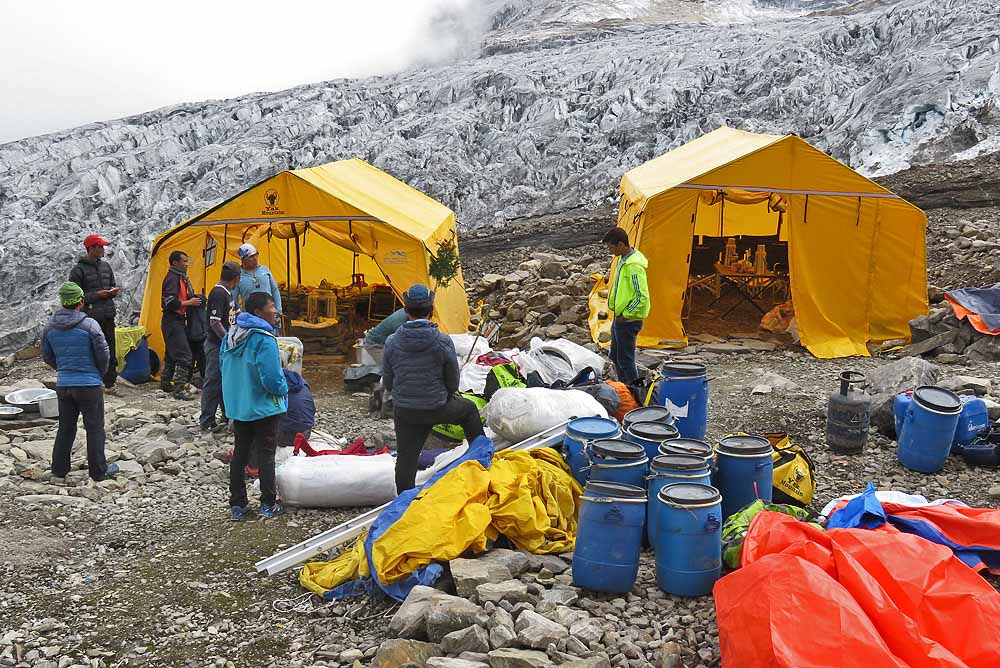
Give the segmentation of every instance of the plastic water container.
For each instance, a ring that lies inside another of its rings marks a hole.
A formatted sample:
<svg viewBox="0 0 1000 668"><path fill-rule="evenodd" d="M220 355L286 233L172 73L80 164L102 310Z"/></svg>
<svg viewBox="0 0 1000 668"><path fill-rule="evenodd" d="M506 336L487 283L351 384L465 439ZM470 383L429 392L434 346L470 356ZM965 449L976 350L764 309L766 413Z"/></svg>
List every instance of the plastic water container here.
<svg viewBox="0 0 1000 668"><path fill-rule="evenodd" d="M657 498L657 531L655 545L657 586L664 592L682 596L700 596L709 594L715 582L721 576L722 554L722 496L717 488L700 484L680 483L662 487Z"/></svg>
<svg viewBox="0 0 1000 668"><path fill-rule="evenodd" d="M661 489L668 485L679 483L692 483L710 485L710 468L709 461L703 457L690 455L676 454L657 455L650 463L650 472L647 485L647 536L649 544L655 548L655 538L657 530L657 497Z"/></svg>
<svg viewBox="0 0 1000 668"><path fill-rule="evenodd" d="M667 407L654 405L637 408L626 413L622 421L622 426L625 430L632 424L638 422L660 422L671 425L675 423L675 419Z"/></svg>
<svg viewBox="0 0 1000 668"><path fill-rule="evenodd" d="M588 443L595 440L610 439L617 439L620 435L620 428L615 420L606 418L588 417L573 419L567 426L563 442L563 448L567 464L569 465L577 482L584 486L589 476L589 470L590 460L585 450Z"/></svg>
<svg viewBox="0 0 1000 668"><path fill-rule="evenodd" d="M897 440L902 430L902 425L907 411L912 401L912 391L908 391L896 395L893 402L893 408L895 432Z"/></svg>
<svg viewBox="0 0 1000 668"><path fill-rule="evenodd" d="M758 498L766 502L772 502L773 478L772 446L765 437L750 435L735 435L723 438L716 448L717 458L716 485L722 496L722 510L724 520Z"/></svg>
<svg viewBox="0 0 1000 668"><path fill-rule="evenodd" d="M591 480L585 488L580 500L579 521L572 565L573 585L594 591L613 593L626 593L630 591L637 577L646 508L646 491L640 487Z"/></svg>
<svg viewBox="0 0 1000 668"><path fill-rule="evenodd" d="M708 385L707 370L704 365L695 363L676 362L665 364L661 367L661 378L657 391L659 404L667 408L675 418L675 424L682 438L704 439L707 429L708 399Z"/></svg>
<svg viewBox="0 0 1000 668"><path fill-rule="evenodd" d="M933 386L920 386L913 391L912 403L906 412L898 439L897 458L902 465L912 470L925 473L935 473L942 468L951 450L962 409L962 403L958 395L944 388Z"/></svg>
<svg viewBox="0 0 1000 668"><path fill-rule="evenodd" d="M661 422L634 422L625 429L624 435L626 439L643 446L647 456L650 460L659 454L659 448L662 443L679 437L678 431L674 426Z"/></svg>
<svg viewBox="0 0 1000 668"><path fill-rule="evenodd" d="M590 482L600 481L613 482L633 486L645 490L645 478L648 468L648 459L642 446L632 442L618 439L592 441L587 450L591 462L589 477Z"/></svg>
<svg viewBox="0 0 1000 668"><path fill-rule="evenodd" d="M136 349L131 351L124 356L125 367L119 371L118 375L127 381L133 384L139 384L148 382L151 376L150 355L149 353L147 337L143 336Z"/></svg>
<svg viewBox="0 0 1000 668"><path fill-rule="evenodd" d="M962 448L970 444L982 433L989 429L990 425L987 405L983 399L971 396L962 396L960 399L962 406L952 447L952 452L959 454Z"/></svg>

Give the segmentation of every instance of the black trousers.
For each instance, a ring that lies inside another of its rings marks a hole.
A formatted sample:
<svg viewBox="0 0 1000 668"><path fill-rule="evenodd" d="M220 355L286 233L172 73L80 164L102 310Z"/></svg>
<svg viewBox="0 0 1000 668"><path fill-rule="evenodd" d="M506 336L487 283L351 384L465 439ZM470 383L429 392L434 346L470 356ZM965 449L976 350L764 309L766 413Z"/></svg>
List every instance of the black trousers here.
<svg viewBox="0 0 1000 668"><path fill-rule="evenodd" d="M206 369L206 340L195 341L189 339L188 341L192 356L192 374L197 373L201 376L203 383L207 372Z"/></svg>
<svg viewBox="0 0 1000 668"><path fill-rule="evenodd" d="M476 437L484 435L482 424L476 405L463 397L452 396L444 406L438 409L424 410L402 408L397 405L394 409L394 424L397 442L397 455L395 467L395 475L397 494L414 487L419 455L432 428L437 424L458 424L464 431L467 441L471 443Z"/></svg>
<svg viewBox="0 0 1000 668"><path fill-rule="evenodd" d="M90 387L57 387L57 393L59 412L59 425L54 445L51 471L54 476L65 477L70 470L71 462L71 451L76 437L78 417L82 414L86 433L88 467L89 475L95 480L102 480L108 471L105 453L104 392L101 386Z"/></svg>
<svg viewBox="0 0 1000 668"><path fill-rule="evenodd" d="M108 367L106 372L103 377L103 382L105 387L110 388L114 386L117 376L116 340L115 331L115 320L112 318L97 321L104 335L108 345L110 354Z"/></svg>
<svg viewBox="0 0 1000 668"><path fill-rule="evenodd" d="M275 456L277 437L277 429L281 414L253 421L244 421L234 420L235 447L230 463L230 506L247 506L246 478L244 469L250 461L252 452L258 461L262 505L273 505L277 497L275 479Z"/></svg>
<svg viewBox="0 0 1000 668"><path fill-rule="evenodd" d="M188 340L185 322L184 318L170 313L164 313L160 323L165 345L166 362L171 362L176 366L191 368L193 361L192 351Z"/></svg>

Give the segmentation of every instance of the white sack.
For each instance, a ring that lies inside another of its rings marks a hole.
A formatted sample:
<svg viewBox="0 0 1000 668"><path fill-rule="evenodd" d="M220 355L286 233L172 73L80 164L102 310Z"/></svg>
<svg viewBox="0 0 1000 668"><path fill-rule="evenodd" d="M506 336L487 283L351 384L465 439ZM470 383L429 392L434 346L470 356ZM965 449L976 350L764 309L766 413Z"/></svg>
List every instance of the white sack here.
<svg viewBox="0 0 1000 668"><path fill-rule="evenodd" d="M590 394L577 390L553 390L545 388L502 388L496 392L486 408L487 424L498 435L509 442L516 443L567 420L579 417L608 417L606 410Z"/></svg>
<svg viewBox="0 0 1000 668"><path fill-rule="evenodd" d="M542 341L536 337L531 340L530 346L535 349L537 340L539 348L559 351L568 358L573 368L574 375L587 368L594 368L599 378L603 377L606 361L604 357L586 348L564 338L554 340Z"/></svg>
<svg viewBox="0 0 1000 668"><path fill-rule="evenodd" d="M459 387L459 392L471 392L475 394L482 395L485 390L486 380L492 367L477 364L473 361L471 361L461 368Z"/></svg>
<svg viewBox="0 0 1000 668"><path fill-rule="evenodd" d="M473 362L481 355L491 351L491 347L487 339L481 336L478 337L471 334L454 334L450 336L455 346L459 364L463 364L468 357ZM471 358L469 352L472 351Z"/></svg>
<svg viewBox="0 0 1000 668"><path fill-rule="evenodd" d="M537 371L543 382L550 385L558 380L569 382L579 373L585 369L592 368L596 371L598 378L604 377L605 358L565 339L544 341L535 336L530 343L529 349L520 353L516 360L523 376L533 371Z"/></svg>

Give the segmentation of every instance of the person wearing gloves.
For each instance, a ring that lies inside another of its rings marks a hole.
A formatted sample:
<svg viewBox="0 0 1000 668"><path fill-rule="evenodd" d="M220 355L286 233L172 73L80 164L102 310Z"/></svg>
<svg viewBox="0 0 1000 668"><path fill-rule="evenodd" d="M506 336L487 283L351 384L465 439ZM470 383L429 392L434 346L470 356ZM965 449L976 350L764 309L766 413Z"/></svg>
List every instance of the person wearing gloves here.
<svg viewBox="0 0 1000 668"><path fill-rule="evenodd" d="M186 273L190 262L188 255L182 251L173 251L168 258L170 268L163 280L161 291L162 316L161 329L165 347L165 358L161 375L161 388L164 392L171 393L179 400L190 400L194 397L187 391L187 385L191 378L193 361L193 356L188 334L187 308L202 306L202 298L196 294Z"/></svg>
<svg viewBox="0 0 1000 668"><path fill-rule="evenodd" d="M252 292L246 298L243 311L223 338L220 353L223 391L227 416L234 421L235 448L230 463L229 502L232 520L242 520L249 514L245 467L249 464L252 451L257 455L261 495L259 514L265 517L273 517L285 511L277 499L275 476L275 455L278 427L281 417L287 410L288 385L285 379L274 329L278 312L273 298L267 292Z"/></svg>
<svg viewBox="0 0 1000 668"><path fill-rule="evenodd" d="M280 320L282 312L282 303L279 287L268 267L259 264L259 252L253 244L245 243L238 248L237 253L241 262L241 273L237 291L238 300L243 309L246 310L245 303L250 294L260 291L268 293L273 299L278 314L276 323L277 333L281 331Z"/></svg>
<svg viewBox="0 0 1000 668"><path fill-rule="evenodd" d="M384 344L382 387L391 394L394 404L394 422L397 444L395 475L397 494L414 487L419 455L433 426L440 423L460 425L470 444L476 437L484 435L481 419L474 403L456 395L459 385L459 366L453 341L449 336L440 332L437 325L429 320L433 310L433 293L424 285L414 284L403 295L404 307L408 320Z"/></svg>
<svg viewBox="0 0 1000 668"><path fill-rule="evenodd" d="M86 254L80 258L69 274L69 281L76 283L84 291L84 303L83 312L98 323L110 350L110 361L103 378L103 385L109 393L113 393L117 375L115 326L116 308L114 300L120 293L112 268L103 258L105 254L105 247L111 244L96 234L90 234L83 241Z"/></svg>
<svg viewBox="0 0 1000 668"><path fill-rule="evenodd" d="M650 310L650 298L647 284L646 271L649 263L642 253L630 246L628 236L624 229L615 226L604 235L603 242L608 250L614 257L610 271L611 283L608 298L608 308L614 315L611 334L610 357L615 367L618 380L628 386L635 384L639 377L636 361L636 343L638 335Z"/></svg>
<svg viewBox="0 0 1000 668"><path fill-rule="evenodd" d="M105 426L103 377L111 360L108 346L99 324L82 312L86 294L76 282L66 282L60 288L58 294L62 307L52 315L42 334L42 358L45 363L57 371L57 388L59 424L53 450L51 473L54 477L64 478L71 468L71 451L76 437L78 417L82 414L86 434L88 467L89 476L97 482L114 476L118 471L117 464L107 465L105 453Z"/></svg>

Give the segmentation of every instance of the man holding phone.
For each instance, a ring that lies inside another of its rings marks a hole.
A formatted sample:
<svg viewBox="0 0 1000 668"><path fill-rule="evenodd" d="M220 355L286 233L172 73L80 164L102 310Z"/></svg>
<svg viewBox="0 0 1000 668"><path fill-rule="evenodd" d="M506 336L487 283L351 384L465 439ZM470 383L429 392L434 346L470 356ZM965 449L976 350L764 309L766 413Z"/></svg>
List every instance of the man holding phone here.
<svg viewBox="0 0 1000 668"><path fill-rule="evenodd" d="M114 387L117 376L115 327L116 309L114 300L120 293L111 266L104 260L105 248L111 244L96 234L90 234L84 239L85 255L80 258L69 274L69 280L79 286L84 292L84 313L98 323L108 344L110 355L110 360L102 379L105 391L114 394Z"/></svg>

